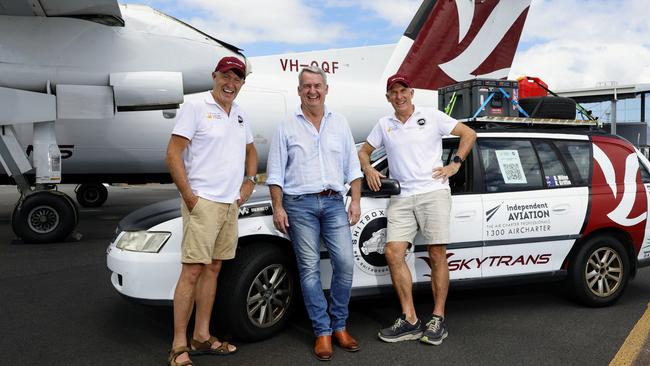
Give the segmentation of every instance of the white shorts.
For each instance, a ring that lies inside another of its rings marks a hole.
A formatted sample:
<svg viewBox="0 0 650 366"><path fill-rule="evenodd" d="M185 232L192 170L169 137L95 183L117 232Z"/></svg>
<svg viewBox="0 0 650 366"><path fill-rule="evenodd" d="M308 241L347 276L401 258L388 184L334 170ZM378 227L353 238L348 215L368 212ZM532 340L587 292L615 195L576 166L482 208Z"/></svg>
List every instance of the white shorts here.
<svg viewBox="0 0 650 366"><path fill-rule="evenodd" d="M449 238L450 214L451 206L451 195L449 190L445 189L402 197L391 197L387 211L387 242L408 242L412 244L418 229L424 238L426 243L432 245L449 244Z"/></svg>

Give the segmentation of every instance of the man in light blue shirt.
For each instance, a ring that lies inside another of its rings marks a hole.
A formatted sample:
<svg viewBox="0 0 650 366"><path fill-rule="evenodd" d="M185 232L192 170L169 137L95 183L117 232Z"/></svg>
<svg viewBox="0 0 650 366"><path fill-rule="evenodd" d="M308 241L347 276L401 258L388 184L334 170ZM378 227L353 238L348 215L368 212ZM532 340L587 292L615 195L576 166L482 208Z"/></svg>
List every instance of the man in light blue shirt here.
<svg viewBox="0 0 650 366"><path fill-rule="evenodd" d="M274 225L279 231L290 235L296 257L305 304L313 326L316 339L313 354L320 360L329 360L332 356L332 340L348 352L359 351L359 345L346 330L353 271L353 256L350 226L356 224L360 215L360 187L361 169L351 132L345 117L326 108L325 103L328 87L325 74L319 67L306 67L299 74L298 94L301 100L300 107L279 126L270 147L267 169L267 182L272 196ZM330 292L331 303L329 315L320 277L320 245L321 239L329 252L333 270ZM352 198L347 214L343 200L346 182L350 184Z"/></svg>

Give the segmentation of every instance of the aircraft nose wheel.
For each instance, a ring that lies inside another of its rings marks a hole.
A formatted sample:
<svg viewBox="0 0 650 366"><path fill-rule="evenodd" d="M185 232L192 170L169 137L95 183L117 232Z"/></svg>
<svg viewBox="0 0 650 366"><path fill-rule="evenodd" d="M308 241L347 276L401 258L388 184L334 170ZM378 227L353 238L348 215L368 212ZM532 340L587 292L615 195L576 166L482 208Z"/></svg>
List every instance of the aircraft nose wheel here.
<svg viewBox="0 0 650 366"><path fill-rule="evenodd" d="M60 221L59 216L56 210L49 206L41 205L31 210L28 214L28 224L30 229L35 232L41 234L46 234L51 232L58 226Z"/></svg>
<svg viewBox="0 0 650 366"><path fill-rule="evenodd" d="M12 226L14 233L28 243L45 243L62 241L73 232L78 220L78 214L76 206L70 197L61 192L55 191L40 191L31 194L23 198L15 207L12 216Z"/></svg>
<svg viewBox="0 0 650 366"><path fill-rule="evenodd" d="M77 202L84 207L100 207L106 202L108 194L107 188L103 184L99 183L94 183L92 184L81 184L75 189Z"/></svg>

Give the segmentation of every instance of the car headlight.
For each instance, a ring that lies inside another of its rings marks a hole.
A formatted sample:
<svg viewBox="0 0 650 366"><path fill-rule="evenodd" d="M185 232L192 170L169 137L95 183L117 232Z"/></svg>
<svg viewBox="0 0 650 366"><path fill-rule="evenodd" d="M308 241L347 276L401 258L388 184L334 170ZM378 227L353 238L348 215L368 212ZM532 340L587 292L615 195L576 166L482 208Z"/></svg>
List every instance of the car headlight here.
<svg viewBox="0 0 650 366"><path fill-rule="evenodd" d="M137 231L126 231L119 239L116 245L117 248L130 251L154 253L158 253L171 235L170 232Z"/></svg>

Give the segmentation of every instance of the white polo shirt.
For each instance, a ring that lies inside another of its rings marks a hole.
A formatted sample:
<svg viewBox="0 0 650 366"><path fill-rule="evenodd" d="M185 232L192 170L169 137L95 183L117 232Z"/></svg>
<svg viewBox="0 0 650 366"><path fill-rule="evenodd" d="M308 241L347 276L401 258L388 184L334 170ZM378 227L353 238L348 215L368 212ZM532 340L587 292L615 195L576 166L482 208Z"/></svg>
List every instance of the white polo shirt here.
<svg viewBox="0 0 650 366"><path fill-rule="evenodd" d="M401 187L401 197L444 189L449 189L448 181L432 178L433 169L442 166L442 137L450 134L458 122L454 119L434 108L416 107L413 114L404 124L396 118L394 114L380 118L367 138L367 142L375 148L385 146L391 178L399 180Z"/></svg>
<svg viewBox="0 0 650 366"><path fill-rule="evenodd" d="M172 134L184 137L191 140L183 155L184 164L191 189L195 195L215 202L232 203L239 198L239 191L243 180L245 169L246 144L253 143L253 138L249 121L238 106L233 103L229 116L215 101L210 92L206 92L204 97L185 101L181 109Z"/></svg>

